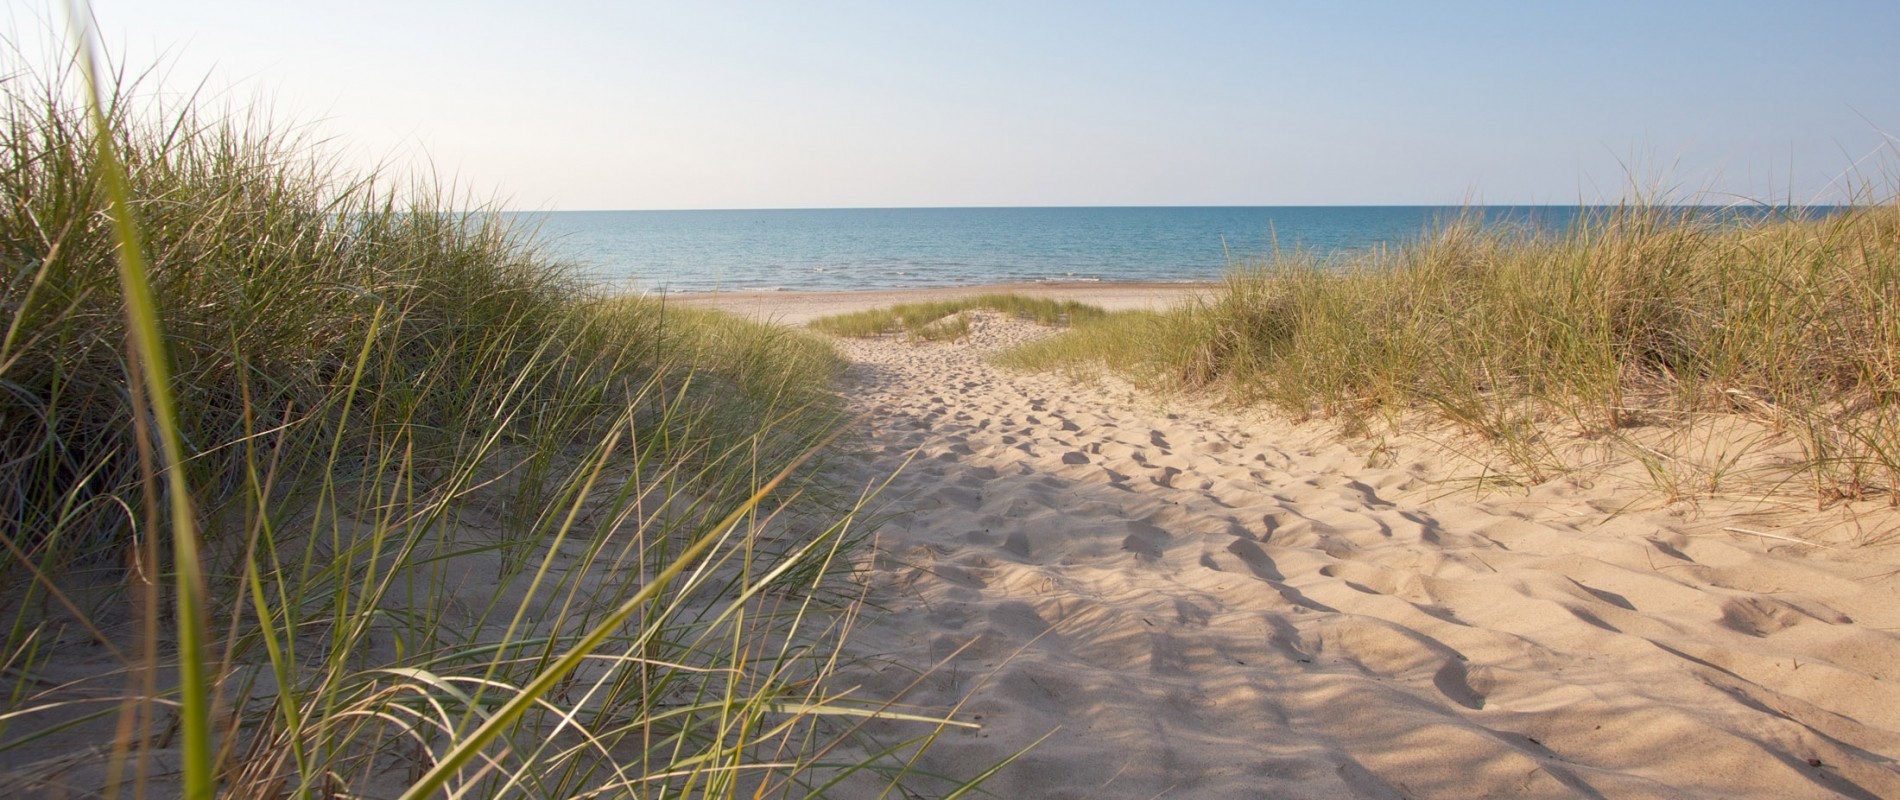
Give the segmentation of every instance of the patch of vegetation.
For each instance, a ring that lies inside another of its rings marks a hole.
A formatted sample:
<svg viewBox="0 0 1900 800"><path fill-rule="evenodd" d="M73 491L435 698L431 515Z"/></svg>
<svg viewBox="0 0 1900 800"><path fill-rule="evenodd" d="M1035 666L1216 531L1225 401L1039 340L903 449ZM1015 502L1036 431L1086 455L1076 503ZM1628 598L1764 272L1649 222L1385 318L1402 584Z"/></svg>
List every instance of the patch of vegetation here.
<svg viewBox="0 0 1900 800"><path fill-rule="evenodd" d="M1799 471L1820 498L1896 496L1900 469L1900 206L1890 200L1815 217L1716 217L1686 209L1639 205L1604 211L1563 232L1454 222L1410 247L1345 263L1324 263L1300 254L1238 267L1213 297L1166 314L1116 314L1004 356L1004 362L1027 368L1112 369L1153 387L1220 392L1238 401L1270 403L1298 417L1325 414L1362 430L1368 422L1426 409L1500 445L1532 482L1553 474L1551 423L1611 439L1638 425L1682 425L1714 415L1744 416L1799 439L1806 457Z"/></svg>
<svg viewBox="0 0 1900 800"><path fill-rule="evenodd" d="M93 93L78 66L36 79L29 65L8 63L0 108L0 468L0 768L12 790L86 796L99 792L278 797L382 796L803 795L840 780L896 780L909 756L950 722L920 718L917 739L859 747L846 740L865 716L904 717L830 685L854 597L838 577L861 530L858 498L838 495L813 470L844 422L829 383L839 364L827 341L780 327L596 294L489 213L461 210L430 187L331 173L307 146L253 121L153 110L121 83Z"/></svg>
<svg viewBox="0 0 1900 800"><path fill-rule="evenodd" d="M859 338L870 338L902 331L907 333L913 341L933 341L958 337L967 331L966 313L973 310L990 310L1047 325L1075 325L1103 317L1107 313L1099 307L1074 301L1061 301L1009 293L987 293L959 299L904 304L820 318L812 321L809 326L813 330L840 336Z"/></svg>

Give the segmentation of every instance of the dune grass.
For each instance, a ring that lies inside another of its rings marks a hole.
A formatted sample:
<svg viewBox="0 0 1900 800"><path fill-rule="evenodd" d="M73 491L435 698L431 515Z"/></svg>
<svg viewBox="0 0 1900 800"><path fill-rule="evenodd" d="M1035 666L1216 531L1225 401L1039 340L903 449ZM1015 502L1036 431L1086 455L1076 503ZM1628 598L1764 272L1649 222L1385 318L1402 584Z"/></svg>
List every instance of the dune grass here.
<svg viewBox="0 0 1900 800"><path fill-rule="evenodd" d="M849 735L867 715L905 716L833 687L837 646L856 610L846 555L865 532L856 515L864 500L821 479L816 467L845 422L829 384L839 361L821 338L714 313L596 295L490 213L456 211L438 188L335 174L304 144L258 122L143 105L122 79L88 93L77 65L43 76L9 63L0 141L0 432L0 794L212 797L714 795L798 796L842 780L898 781L909 754L952 723L918 716L916 740L861 747Z"/></svg>
<svg viewBox="0 0 1900 800"><path fill-rule="evenodd" d="M986 293L965 298L905 304L819 318L808 324L813 330L845 337L870 338L902 331L913 341L936 341L959 338L968 331L967 311L990 310L1048 325L1072 325L1103 317L1107 313L1099 307L1073 301L1060 301L1009 293Z"/></svg>
<svg viewBox="0 0 1900 800"><path fill-rule="evenodd" d="M1297 254L1235 268L1212 298L1162 314L1116 314L1004 356L1005 362L1026 368L1112 369L1155 387L1220 392L1239 401L1269 403L1294 415L1328 415L1356 428L1423 409L1497 444L1530 483L1564 470L1553 430L1616 439L1639 427L1685 427L1722 416L1755 420L1776 436L1798 438L1805 456L1790 472L1825 502L1837 498L1895 497L1900 481L1900 315L1900 205L1886 201L1813 218L1715 218L1679 208L1640 205L1605 211L1561 233L1456 221L1399 251L1334 264Z"/></svg>

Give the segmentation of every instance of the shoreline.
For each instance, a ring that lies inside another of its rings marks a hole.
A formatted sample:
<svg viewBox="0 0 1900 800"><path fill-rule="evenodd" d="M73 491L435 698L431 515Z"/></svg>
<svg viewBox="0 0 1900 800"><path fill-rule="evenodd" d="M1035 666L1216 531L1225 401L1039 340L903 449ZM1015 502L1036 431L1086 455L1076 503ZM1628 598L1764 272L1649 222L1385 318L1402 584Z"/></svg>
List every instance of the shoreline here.
<svg viewBox="0 0 1900 800"><path fill-rule="evenodd" d="M773 291L755 290L664 294L663 302L718 309L784 325L804 325L816 318L904 303L951 299L991 293L1012 293L1041 298L1072 300L1096 305L1110 311L1139 310L1162 311L1179 302L1206 295L1220 285L1214 282L1042 282L1034 283L998 283L965 286L841 291Z"/></svg>

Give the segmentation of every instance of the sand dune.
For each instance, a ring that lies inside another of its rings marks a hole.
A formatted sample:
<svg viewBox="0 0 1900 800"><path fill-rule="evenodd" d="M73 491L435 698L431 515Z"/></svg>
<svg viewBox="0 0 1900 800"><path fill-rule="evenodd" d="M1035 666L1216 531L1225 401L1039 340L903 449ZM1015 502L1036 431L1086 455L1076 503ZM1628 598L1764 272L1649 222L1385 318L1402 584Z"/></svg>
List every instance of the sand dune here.
<svg viewBox="0 0 1900 800"><path fill-rule="evenodd" d="M1618 481L1554 480L1525 498L1455 490L1442 452L1401 441L1375 455L1322 429L1159 402L1128 391L994 369L982 355L1041 330L986 314L963 343L911 345L896 339L842 342L869 437L853 468L868 482L911 460L885 494L887 522L869 568L872 611L846 646L861 665L850 675L874 695L895 694L925 675L904 701L982 724L980 731L946 731L916 769L963 776L1042 740L985 786L1003 798L1438 797L1900 797L1900 553L1884 545L1813 546L1726 530L1735 517L1638 504ZM1750 528L1796 539L1833 536L1834 517L1790 512Z"/></svg>

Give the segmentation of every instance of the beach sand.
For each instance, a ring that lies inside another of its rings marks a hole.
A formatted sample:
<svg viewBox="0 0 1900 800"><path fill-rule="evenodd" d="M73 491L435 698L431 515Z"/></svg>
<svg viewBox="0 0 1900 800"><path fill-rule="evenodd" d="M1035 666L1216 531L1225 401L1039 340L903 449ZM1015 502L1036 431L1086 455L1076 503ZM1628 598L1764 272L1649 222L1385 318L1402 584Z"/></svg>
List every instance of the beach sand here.
<svg viewBox="0 0 1900 800"><path fill-rule="evenodd" d="M847 643L848 683L982 727L942 732L909 781L929 797L933 773L965 777L1029 748L984 786L1003 798L1900 797L1900 540L1889 509L1660 501L1637 480L1572 473L1522 492L1478 494L1463 480L1472 468L1426 437L1344 440L1327 427L1148 396L1109 380L1098 385L992 368L983 356L1047 330L992 315L977 315L966 341L912 345L896 337L838 342L851 361L848 396L865 418L866 439L842 476L871 485L902 469L880 497L886 520L865 565L870 608ZM772 314L785 321L912 297L850 295L777 304ZM915 725L877 722L871 729L890 744L918 734ZM714 304L764 313L763 301L727 295Z"/></svg>

